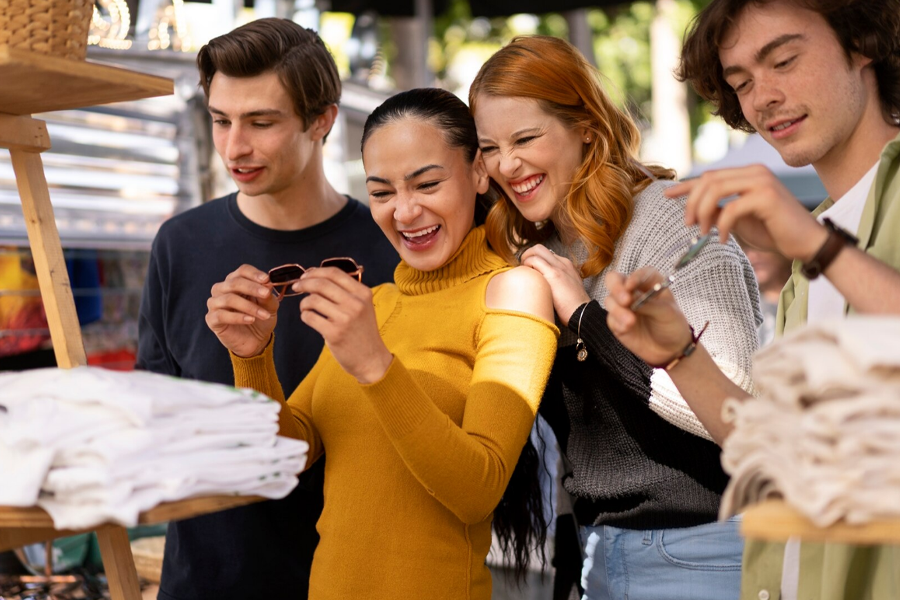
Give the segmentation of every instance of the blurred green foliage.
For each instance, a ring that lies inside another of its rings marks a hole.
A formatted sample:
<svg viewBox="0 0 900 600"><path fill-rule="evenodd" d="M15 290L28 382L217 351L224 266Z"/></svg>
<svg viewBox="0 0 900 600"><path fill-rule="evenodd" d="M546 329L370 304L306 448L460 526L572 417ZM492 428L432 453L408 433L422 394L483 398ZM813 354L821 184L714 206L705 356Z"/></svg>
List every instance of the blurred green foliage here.
<svg viewBox="0 0 900 600"><path fill-rule="evenodd" d="M607 89L618 105L629 110L639 119L649 118L651 97L650 28L656 13L655 1L637 1L606 8L594 8L587 11L588 23L593 33L593 48L598 67L606 81ZM429 62L441 86L453 89L464 83L454 79L454 64L461 60L484 60L516 35L532 33L568 37L568 26L564 17L556 12L534 16L519 15L491 19L473 18L468 0L451 0L449 10L435 19L434 37L430 50ZM677 8L671 24L680 38L697 11L707 5L710 0L676 0ZM691 120L693 130L709 118L708 109L691 97Z"/></svg>

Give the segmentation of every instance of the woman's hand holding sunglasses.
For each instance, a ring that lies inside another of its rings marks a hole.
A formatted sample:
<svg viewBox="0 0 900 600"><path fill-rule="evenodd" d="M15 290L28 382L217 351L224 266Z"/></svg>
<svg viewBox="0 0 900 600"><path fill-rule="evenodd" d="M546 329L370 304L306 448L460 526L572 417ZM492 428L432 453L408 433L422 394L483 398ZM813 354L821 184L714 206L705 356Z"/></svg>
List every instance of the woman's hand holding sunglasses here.
<svg viewBox="0 0 900 600"><path fill-rule="evenodd" d="M223 345L237 356L246 357L256 356L264 350L270 339L275 326L279 299L272 294L272 287L267 273L249 265L243 265L226 277L225 281L216 284L212 287L211 296L207 303L208 311L206 317L207 324Z"/></svg>
<svg viewBox="0 0 900 600"><path fill-rule="evenodd" d="M309 269L291 288L294 293L309 294L300 301L301 320L321 334L332 354L344 370L363 384L373 383L383 378L394 357L383 342L378 327L370 288L359 282L357 278L336 267Z"/></svg>

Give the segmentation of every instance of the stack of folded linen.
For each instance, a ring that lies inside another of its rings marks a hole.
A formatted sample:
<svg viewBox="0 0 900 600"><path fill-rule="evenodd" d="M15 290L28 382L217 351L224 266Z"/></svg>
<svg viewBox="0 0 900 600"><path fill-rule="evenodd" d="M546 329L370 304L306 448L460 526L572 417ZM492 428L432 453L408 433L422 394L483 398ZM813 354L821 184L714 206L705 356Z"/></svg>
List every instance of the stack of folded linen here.
<svg viewBox="0 0 900 600"><path fill-rule="evenodd" d="M163 502L210 494L255 495L281 499L297 485L296 474L304 468L308 446L304 442L277 436L279 403L253 391L141 372L122 373L87 366L73 369L45 369L0 375L0 506L41 506L51 515L57 528L88 528L109 520L127 526L136 525L139 513Z"/></svg>
<svg viewBox="0 0 900 600"><path fill-rule="evenodd" d="M754 363L754 378L760 396L743 402L728 400L723 410L725 417L733 422L734 430L723 446L722 463L732 477L721 503L721 517L734 514L744 507L770 497L781 497L821 528L842 520L855 525L877 519L900 517L900 319L893 317L854 317L805 328L757 353Z"/></svg>

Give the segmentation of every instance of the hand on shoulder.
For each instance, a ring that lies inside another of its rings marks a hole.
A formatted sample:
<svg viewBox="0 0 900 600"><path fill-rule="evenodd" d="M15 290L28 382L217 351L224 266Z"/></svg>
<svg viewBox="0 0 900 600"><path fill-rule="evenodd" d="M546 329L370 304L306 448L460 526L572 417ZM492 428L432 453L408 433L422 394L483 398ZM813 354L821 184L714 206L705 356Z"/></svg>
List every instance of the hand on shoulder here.
<svg viewBox="0 0 900 600"><path fill-rule="evenodd" d="M532 268L521 266L498 274L493 277L487 287L485 299L486 305L491 308L523 312L553 322L554 318L553 300L549 284L541 274Z"/></svg>
<svg viewBox="0 0 900 600"><path fill-rule="evenodd" d="M557 254L543 245L537 243L522 254L522 264L538 272L546 281L550 287L554 309L562 325L567 325L570 318L579 306L591 300L583 286L583 281L579 270L569 258Z"/></svg>

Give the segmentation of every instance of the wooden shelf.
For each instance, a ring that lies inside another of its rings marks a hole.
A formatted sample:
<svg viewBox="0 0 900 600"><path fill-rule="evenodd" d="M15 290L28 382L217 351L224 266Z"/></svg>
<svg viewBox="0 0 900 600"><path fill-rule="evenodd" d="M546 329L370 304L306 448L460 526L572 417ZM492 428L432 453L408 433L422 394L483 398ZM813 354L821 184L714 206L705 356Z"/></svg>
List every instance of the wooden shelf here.
<svg viewBox="0 0 900 600"><path fill-rule="evenodd" d="M95 530L97 527L80 530L56 530L49 514L39 507L0 507L0 551L7 550L27 543L64 537ZM174 520L178 520L251 504L265 500L258 496L205 496L173 502L165 502L140 515L139 524L151 525Z"/></svg>
<svg viewBox="0 0 900 600"><path fill-rule="evenodd" d="M23 115L85 107L173 94L174 85L171 79L138 73L121 68L82 61L71 60L0 46L0 113Z"/></svg>
<svg viewBox="0 0 900 600"><path fill-rule="evenodd" d="M900 544L900 519L878 521L862 525L851 525L841 522L825 528L818 527L800 513L782 501L769 500L748 508L743 514L741 532L744 537L772 541L786 541L790 536L810 541L824 541L857 544Z"/></svg>

